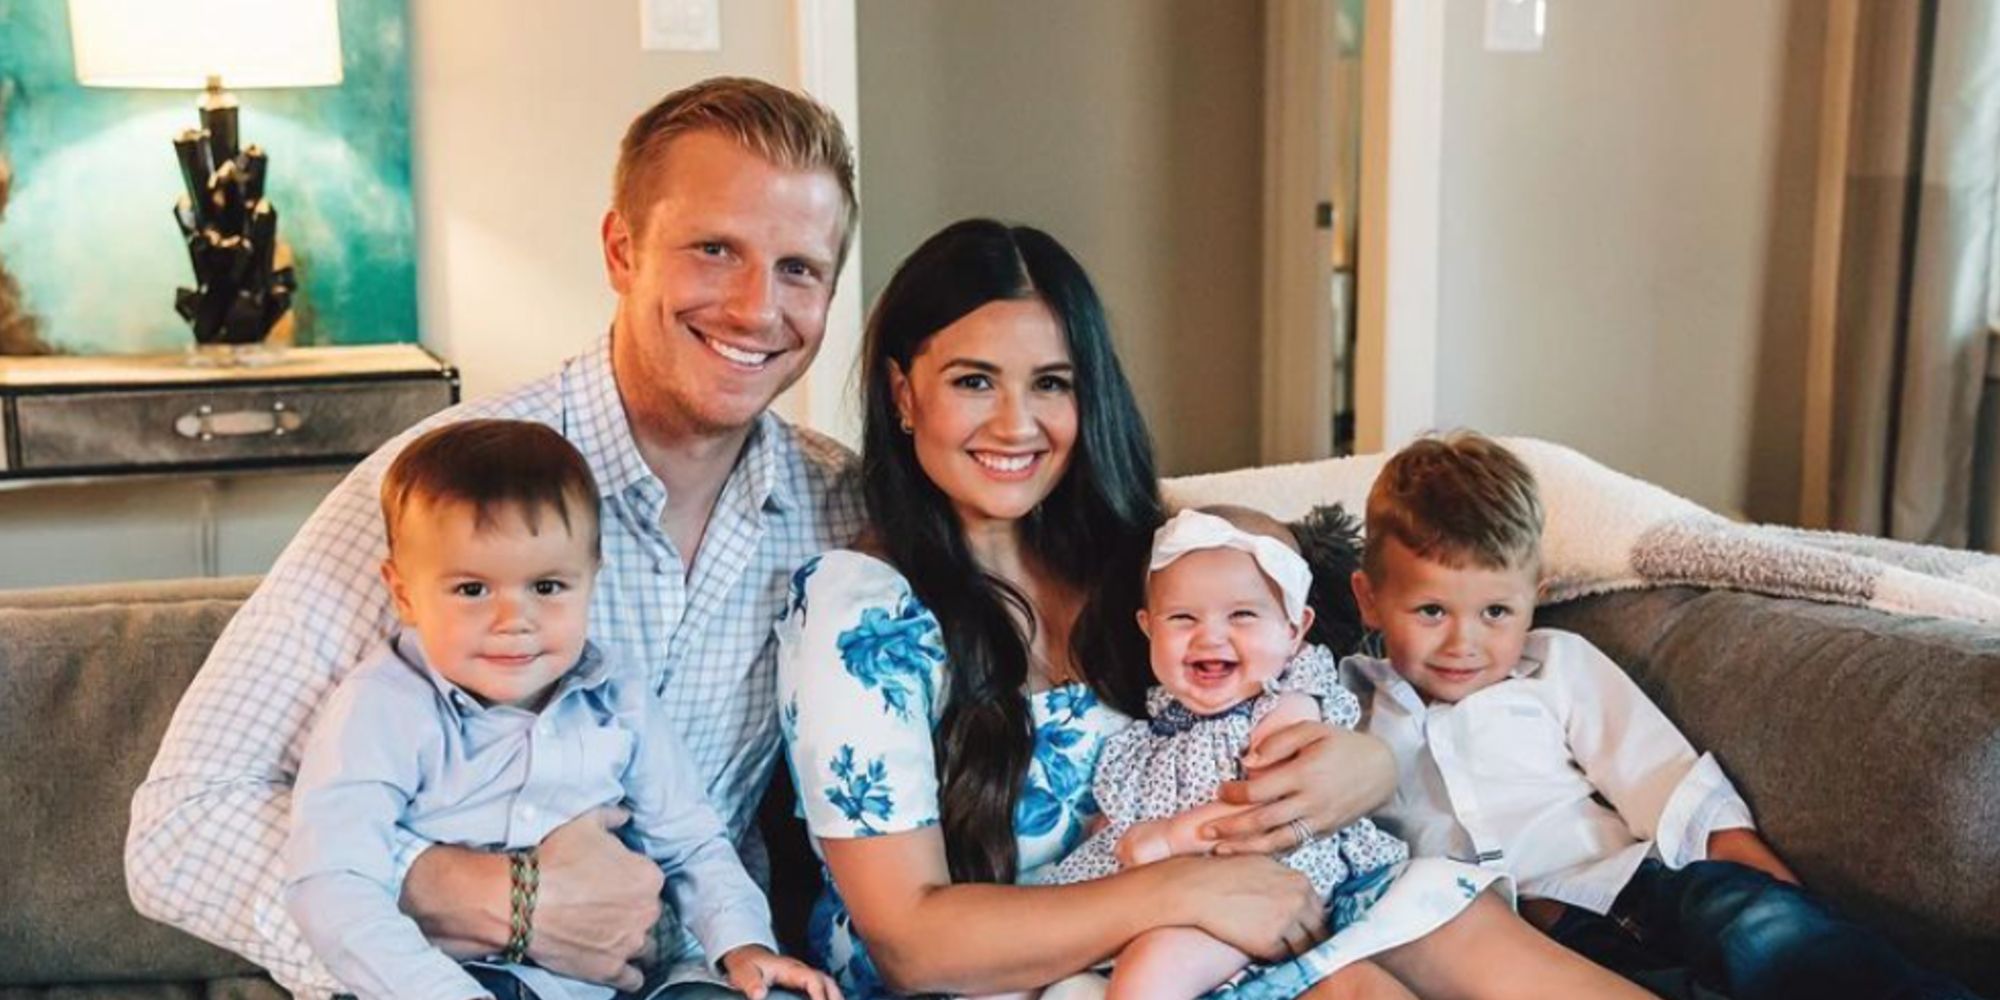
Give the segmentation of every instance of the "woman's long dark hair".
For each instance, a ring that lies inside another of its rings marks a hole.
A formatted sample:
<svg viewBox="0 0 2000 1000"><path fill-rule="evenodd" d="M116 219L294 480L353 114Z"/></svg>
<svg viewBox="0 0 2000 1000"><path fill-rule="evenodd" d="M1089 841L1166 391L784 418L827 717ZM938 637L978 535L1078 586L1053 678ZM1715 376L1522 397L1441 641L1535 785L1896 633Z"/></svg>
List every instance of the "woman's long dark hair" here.
<svg viewBox="0 0 2000 1000"><path fill-rule="evenodd" d="M902 432L890 380L891 363L905 373L931 336L989 302L1039 298L1061 323L1071 357L1079 430L1068 468L1050 495L1021 524L1023 542L1033 559L1090 595L1071 642L1078 663L1100 698L1134 715L1142 704L1146 673L1131 660L1144 553L1163 516L1151 446L1138 407L1113 351L1101 302L1079 263L1055 239L1035 229L976 219L957 222L930 238L905 260L879 297L868 324L862 357L864 388L863 474L866 505L880 545L942 626L950 672L944 709L934 738L940 763L942 830L954 881L1009 882L1018 870L1013 817L1032 754L1034 736L1027 699L1030 638L1016 622L1035 619L1022 593L978 567L947 497L918 466L911 437Z"/></svg>

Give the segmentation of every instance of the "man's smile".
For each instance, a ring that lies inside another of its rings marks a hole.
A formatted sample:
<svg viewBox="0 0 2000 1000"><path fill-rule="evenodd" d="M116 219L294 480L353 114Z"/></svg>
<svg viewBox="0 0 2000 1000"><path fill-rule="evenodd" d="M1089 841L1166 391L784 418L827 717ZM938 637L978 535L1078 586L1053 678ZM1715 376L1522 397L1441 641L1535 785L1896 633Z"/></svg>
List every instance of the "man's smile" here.
<svg viewBox="0 0 2000 1000"><path fill-rule="evenodd" d="M713 353L736 367L753 371L761 370L780 352L770 351L758 351L731 345L716 338L692 330L695 337Z"/></svg>

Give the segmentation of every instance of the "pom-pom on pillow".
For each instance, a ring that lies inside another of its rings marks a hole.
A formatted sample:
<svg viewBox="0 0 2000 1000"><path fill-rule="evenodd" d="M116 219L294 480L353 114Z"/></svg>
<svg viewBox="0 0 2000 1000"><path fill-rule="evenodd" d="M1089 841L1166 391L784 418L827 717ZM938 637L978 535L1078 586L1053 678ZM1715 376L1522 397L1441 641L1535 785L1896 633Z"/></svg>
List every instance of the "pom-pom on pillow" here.
<svg viewBox="0 0 2000 1000"><path fill-rule="evenodd" d="M1339 658L1359 651L1366 630L1351 588L1351 575L1362 566L1362 523L1340 504L1316 506L1298 521L1288 524L1313 574L1307 602L1314 610L1315 620L1307 639L1327 647Z"/></svg>

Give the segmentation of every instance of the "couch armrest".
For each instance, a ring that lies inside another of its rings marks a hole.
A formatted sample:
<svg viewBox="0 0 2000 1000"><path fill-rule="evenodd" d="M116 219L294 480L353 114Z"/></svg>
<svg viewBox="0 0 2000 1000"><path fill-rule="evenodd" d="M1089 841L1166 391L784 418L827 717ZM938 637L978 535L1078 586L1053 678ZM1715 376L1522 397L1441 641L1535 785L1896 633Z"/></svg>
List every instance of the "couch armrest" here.
<svg viewBox="0 0 2000 1000"><path fill-rule="evenodd" d="M1750 802L1765 835L1808 885L1889 934L1919 958L1962 976L1976 991L2000 991L2000 788L2000 628L1732 592L1672 588L1592 597L1541 610L1537 622L1587 635L1629 671L1697 746L1714 752Z"/></svg>
<svg viewBox="0 0 2000 1000"><path fill-rule="evenodd" d="M240 602L218 596L215 584L197 583L16 593L0 603L0 810L0 842L8 851L0 872L0 997L14 984L184 981L255 973L250 963L135 913L126 893L122 854L132 792L144 778L179 698Z"/></svg>

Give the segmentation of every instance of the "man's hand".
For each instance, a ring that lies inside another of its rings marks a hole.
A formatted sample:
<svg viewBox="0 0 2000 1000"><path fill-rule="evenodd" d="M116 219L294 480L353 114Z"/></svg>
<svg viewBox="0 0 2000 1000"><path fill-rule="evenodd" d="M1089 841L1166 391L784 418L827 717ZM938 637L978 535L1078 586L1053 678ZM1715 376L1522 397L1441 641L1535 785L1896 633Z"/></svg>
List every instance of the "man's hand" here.
<svg viewBox="0 0 2000 1000"><path fill-rule="evenodd" d="M1264 857L1211 858L1179 857L1150 866L1148 870L1159 871L1186 908L1184 922L1262 961L1278 961L1304 953L1325 937L1325 904L1305 875Z"/></svg>
<svg viewBox="0 0 2000 1000"><path fill-rule="evenodd" d="M1734 828L1716 831L1710 835L1707 846L1707 856L1709 860L1733 862L1763 871L1776 879L1796 886L1802 884L1797 876L1751 828Z"/></svg>
<svg viewBox="0 0 2000 1000"><path fill-rule="evenodd" d="M631 991L643 985L643 975L633 960L645 954L661 910L660 898L664 877L656 862L628 849L612 832L629 820L629 812L613 807L602 807L581 815L553 831L539 844L539 893L533 916L529 958L554 972Z"/></svg>
<svg viewBox="0 0 2000 1000"><path fill-rule="evenodd" d="M1250 779L1222 784L1220 801L1241 806L1256 806L1210 824L1207 832L1218 841L1216 854L1277 853L1299 847L1300 837L1291 820L1302 819L1313 834L1323 836L1348 825L1385 802L1394 791L1396 776L1394 759L1380 740L1325 723L1304 721L1273 733L1243 760Z"/></svg>
<svg viewBox="0 0 2000 1000"><path fill-rule="evenodd" d="M529 954L536 963L564 975L634 991L644 982L633 960L646 952L659 912L663 875L655 862L631 851L612 833L630 818L624 809L606 806L581 815L553 831L539 844L539 893L532 920ZM438 844L420 854L406 877L399 905L440 949L460 960L492 956L507 947L511 913L506 855Z"/></svg>
<svg viewBox="0 0 2000 1000"><path fill-rule="evenodd" d="M831 977L798 960L778 955L763 946L753 944L732 949L722 957L721 964L731 986L750 1000L764 1000L774 984L803 994L811 1000L842 1000L841 991Z"/></svg>

